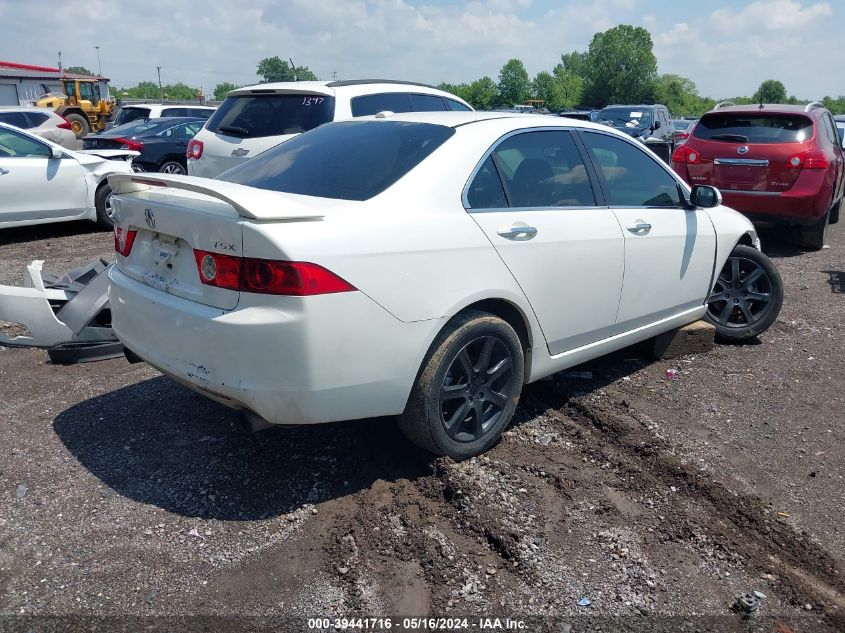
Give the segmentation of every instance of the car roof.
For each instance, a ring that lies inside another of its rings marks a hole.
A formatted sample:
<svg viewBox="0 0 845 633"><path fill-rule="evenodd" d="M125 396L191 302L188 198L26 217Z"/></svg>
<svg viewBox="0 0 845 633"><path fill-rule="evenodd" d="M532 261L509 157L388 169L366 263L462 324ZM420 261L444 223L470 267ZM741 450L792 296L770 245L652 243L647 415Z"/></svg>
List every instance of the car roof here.
<svg viewBox="0 0 845 633"><path fill-rule="evenodd" d="M557 127L593 129L615 133L612 128L592 122L553 115L541 115L528 113L508 112L448 111L438 111L436 112L409 112L389 114L385 116L380 113L376 115L356 118L352 122L380 120L424 123L447 126L455 128L477 123L498 121L504 127L515 129L530 127Z"/></svg>
<svg viewBox="0 0 845 633"><path fill-rule="evenodd" d="M0 106L0 111L5 112L35 112L42 113L50 115L54 115L56 114L54 110L50 108L45 107L27 106Z"/></svg>
<svg viewBox="0 0 845 633"><path fill-rule="evenodd" d="M411 92L425 94L445 95L464 103L466 102L456 95L427 84L400 80L368 79L358 80L322 81L273 82L241 87L228 93L227 96L241 96L253 94L285 93L333 96L340 94L351 97L372 94L395 92Z"/></svg>
<svg viewBox="0 0 845 633"><path fill-rule="evenodd" d="M638 108L642 109L649 108L666 108L666 106L661 104L610 104L601 109L610 108Z"/></svg>

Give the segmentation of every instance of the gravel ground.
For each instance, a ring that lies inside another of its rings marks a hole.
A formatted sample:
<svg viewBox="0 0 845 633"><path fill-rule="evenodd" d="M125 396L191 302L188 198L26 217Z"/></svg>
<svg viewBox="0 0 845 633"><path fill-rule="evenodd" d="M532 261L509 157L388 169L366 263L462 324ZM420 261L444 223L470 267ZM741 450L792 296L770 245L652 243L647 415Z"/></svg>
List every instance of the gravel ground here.
<svg viewBox="0 0 845 633"><path fill-rule="evenodd" d="M817 253L795 252L775 235L762 235L784 278L787 293L781 318L755 345L719 346L707 354L654 363L632 348L577 369L593 376L575 379L566 373L526 388L514 424L488 455L462 463L430 459L407 445L391 420L373 420L249 434L236 413L186 390L146 366L118 360L68 367L48 365L43 350L0 349L0 616L0 628L66 630L105 622L85 617L110 617L108 629L131 630L178 620L180 630L287 630L307 624L284 617L423 615L523 618L528 630L660 630L816 632L845 630L845 440L843 303L845 299L845 231L838 225L830 230L830 247ZM37 256L56 270L78 265L97 255L110 256L111 236L83 224L4 231L0 237L0 283L19 283L24 265ZM745 619L731 608L738 595L752 590L766 594L755 617Z"/></svg>

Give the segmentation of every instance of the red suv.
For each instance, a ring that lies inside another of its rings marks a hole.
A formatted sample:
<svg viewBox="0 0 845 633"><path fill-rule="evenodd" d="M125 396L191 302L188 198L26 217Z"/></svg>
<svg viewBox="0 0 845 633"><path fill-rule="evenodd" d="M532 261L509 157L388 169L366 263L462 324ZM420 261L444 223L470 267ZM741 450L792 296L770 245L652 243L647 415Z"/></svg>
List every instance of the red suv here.
<svg viewBox="0 0 845 633"><path fill-rule="evenodd" d="M818 101L805 106L785 105L745 105L721 104L701 117L687 142L674 152L671 163L674 170L690 185L703 184L715 186L721 191L725 204L741 212L758 224L787 224L797 226L797 242L807 248L820 249L824 244L828 223L837 223L845 186L845 164L835 124L829 111Z"/></svg>

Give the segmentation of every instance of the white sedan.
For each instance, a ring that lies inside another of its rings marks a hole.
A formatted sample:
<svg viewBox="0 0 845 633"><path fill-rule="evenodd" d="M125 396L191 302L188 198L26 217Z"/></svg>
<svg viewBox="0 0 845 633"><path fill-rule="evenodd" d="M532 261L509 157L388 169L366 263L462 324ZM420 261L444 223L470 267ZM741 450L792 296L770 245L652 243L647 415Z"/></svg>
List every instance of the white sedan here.
<svg viewBox="0 0 845 633"><path fill-rule="evenodd" d="M188 386L224 404L244 410L255 425L316 423L399 414L400 426L412 441L434 453L465 459L489 448L509 423L524 384L704 317L714 322L721 338L739 340L759 335L776 319L783 298L779 273L762 253L751 222L721 205L718 190L700 185L691 190L654 154L624 134L588 122L500 113L398 113L323 125L222 174L219 180L143 174L110 176L115 191L117 263L111 271L110 298L114 327L131 360L142 359Z"/></svg>
<svg viewBox="0 0 845 633"><path fill-rule="evenodd" d="M138 152L119 150L89 151L71 151L50 141L0 122L0 229L24 225L84 219L92 220L107 228L112 226L111 190L105 177L112 173L132 173L131 160Z"/></svg>

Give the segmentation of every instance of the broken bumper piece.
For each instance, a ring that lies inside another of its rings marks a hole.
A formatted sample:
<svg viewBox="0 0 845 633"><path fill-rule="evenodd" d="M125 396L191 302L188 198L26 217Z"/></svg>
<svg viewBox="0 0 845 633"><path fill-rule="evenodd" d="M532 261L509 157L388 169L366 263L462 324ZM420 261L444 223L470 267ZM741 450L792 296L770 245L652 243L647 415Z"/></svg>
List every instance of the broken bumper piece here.
<svg viewBox="0 0 845 633"><path fill-rule="evenodd" d="M50 348L71 343L78 350L83 350L86 344L118 343L111 326L110 311L108 307L108 263L96 258L84 266L60 275L43 270L43 261L37 260L27 266L23 286L0 286L0 345ZM74 362L66 354L64 362ZM113 355L121 355L119 350Z"/></svg>

